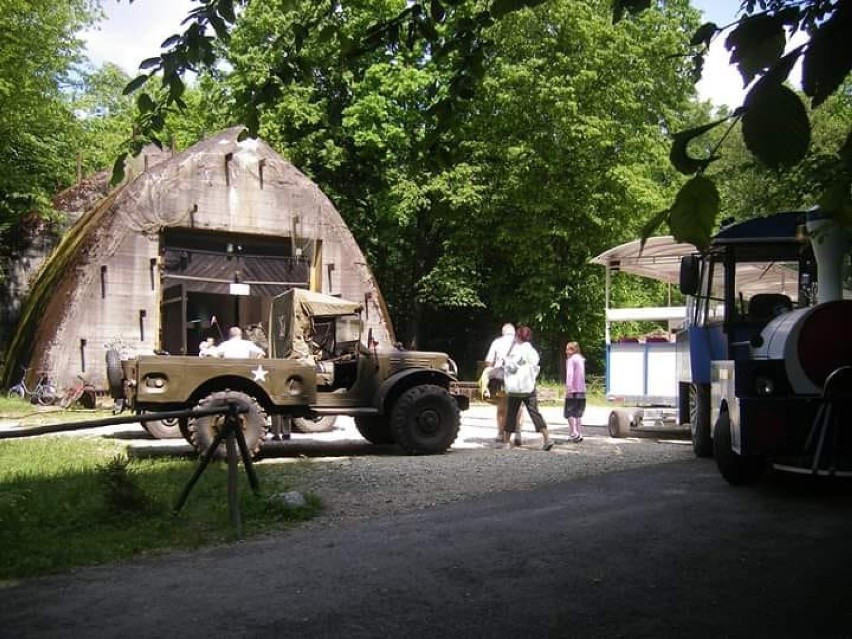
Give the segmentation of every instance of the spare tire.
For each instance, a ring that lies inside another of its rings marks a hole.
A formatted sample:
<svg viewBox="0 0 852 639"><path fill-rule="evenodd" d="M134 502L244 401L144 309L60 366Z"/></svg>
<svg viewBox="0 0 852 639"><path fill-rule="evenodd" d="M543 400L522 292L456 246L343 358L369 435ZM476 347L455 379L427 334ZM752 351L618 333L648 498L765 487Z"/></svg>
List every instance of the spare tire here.
<svg viewBox="0 0 852 639"><path fill-rule="evenodd" d="M123 371L120 352L115 349L108 349L106 353L106 360L107 378L110 395L113 399L124 399L125 397L123 382Z"/></svg>
<svg viewBox="0 0 852 639"><path fill-rule="evenodd" d="M237 418L246 443L247 451L251 457L255 457L260 450L266 430L267 415L253 397L238 391L225 390L211 394L199 402L199 408L225 408L232 402L243 408L247 409L247 412L239 414ZM188 425L191 443L200 455L204 455L213 444L217 435L226 423L226 414L215 414L191 418ZM220 459L226 459L226 444L222 442L214 453L214 457Z"/></svg>

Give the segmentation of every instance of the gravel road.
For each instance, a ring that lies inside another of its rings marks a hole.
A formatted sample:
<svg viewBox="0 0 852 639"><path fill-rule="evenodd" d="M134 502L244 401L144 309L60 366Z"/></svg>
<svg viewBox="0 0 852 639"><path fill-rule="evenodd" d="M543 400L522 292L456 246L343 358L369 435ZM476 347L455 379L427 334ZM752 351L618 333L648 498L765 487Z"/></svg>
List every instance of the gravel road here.
<svg viewBox="0 0 852 639"><path fill-rule="evenodd" d="M269 446L270 455L259 464L289 463L295 458L310 461L296 489L318 495L326 506L323 515L305 525L322 527L348 520L366 520L377 516L418 510L506 490L529 490L549 484L626 469L695 458L688 439L646 435L641 438L612 439L608 436L605 425L608 408L589 407L584 441L579 444L568 442L568 429L559 407L545 407L543 411L556 444L548 453L539 449L541 439L534 431L529 419L525 420L522 446L509 449L495 448L494 408L487 405L475 405L464 413L458 439L448 454L422 457L403 456L396 448L369 445L360 437L350 418L339 418L334 432L318 435L294 435L290 442Z"/></svg>

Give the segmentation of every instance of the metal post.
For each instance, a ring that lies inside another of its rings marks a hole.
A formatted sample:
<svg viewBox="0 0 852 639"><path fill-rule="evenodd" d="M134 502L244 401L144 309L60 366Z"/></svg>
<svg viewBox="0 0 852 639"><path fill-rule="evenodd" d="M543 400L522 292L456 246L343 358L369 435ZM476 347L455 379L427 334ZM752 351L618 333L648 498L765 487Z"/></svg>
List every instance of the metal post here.
<svg viewBox="0 0 852 639"><path fill-rule="evenodd" d="M237 485L237 453L235 441L236 436L233 428L230 423L231 415L227 416L228 423L226 427L228 434L225 440L227 454L228 468L228 501L231 523L238 539L242 539L242 531L238 492Z"/></svg>

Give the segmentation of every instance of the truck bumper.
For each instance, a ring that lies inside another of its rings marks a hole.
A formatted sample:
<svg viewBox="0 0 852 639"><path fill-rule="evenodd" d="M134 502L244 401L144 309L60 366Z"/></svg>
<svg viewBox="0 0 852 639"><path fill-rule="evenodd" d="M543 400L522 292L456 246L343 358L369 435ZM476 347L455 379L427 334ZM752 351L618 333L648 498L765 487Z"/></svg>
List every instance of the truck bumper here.
<svg viewBox="0 0 852 639"><path fill-rule="evenodd" d="M466 395L458 394L454 394L452 395L455 400L460 411L465 411L469 409L470 404L470 400Z"/></svg>

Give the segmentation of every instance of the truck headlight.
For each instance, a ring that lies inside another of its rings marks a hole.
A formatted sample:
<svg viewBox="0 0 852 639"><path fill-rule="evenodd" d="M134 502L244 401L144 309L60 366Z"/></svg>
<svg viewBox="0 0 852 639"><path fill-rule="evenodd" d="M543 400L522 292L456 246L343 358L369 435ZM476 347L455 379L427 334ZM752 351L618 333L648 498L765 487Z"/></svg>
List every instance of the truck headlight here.
<svg viewBox="0 0 852 639"><path fill-rule="evenodd" d="M301 395L304 391L305 386L302 378L298 377L290 377L287 382L287 390L290 395L295 397L296 396Z"/></svg>
<svg viewBox="0 0 852 639"><path fill-rule="evenodd" d="M458 369L456 363L452 359L448 357L442 367L445 372L454 377L456 377L458 373Z"/></svg>
<svg viewBox="0 0 852 639"><path fill-rule="evenodd" d="M775 390L775 383L771 377L764 375L756 376L755 383L755 389L757 394L761 396L769 396L773 394Z"/></svg>

